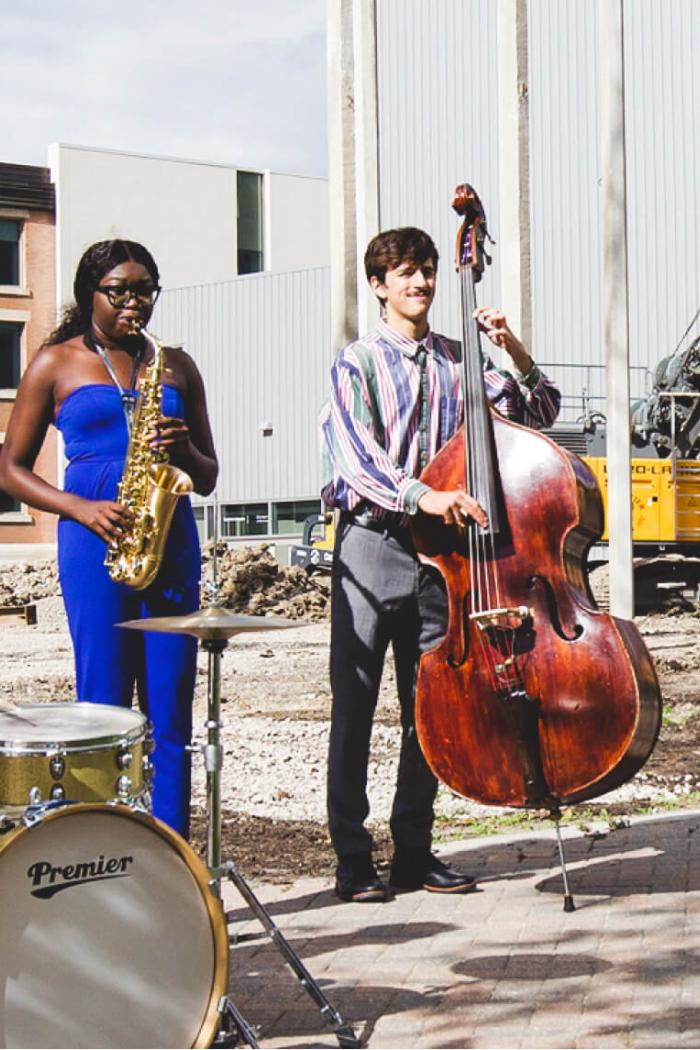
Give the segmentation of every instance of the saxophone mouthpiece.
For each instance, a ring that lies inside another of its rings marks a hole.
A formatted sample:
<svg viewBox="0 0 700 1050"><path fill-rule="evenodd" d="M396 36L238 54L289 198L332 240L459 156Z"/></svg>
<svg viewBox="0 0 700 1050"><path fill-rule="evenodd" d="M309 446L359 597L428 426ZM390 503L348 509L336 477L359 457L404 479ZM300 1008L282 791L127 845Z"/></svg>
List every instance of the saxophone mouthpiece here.
<svg viewBox="0 0 700 1050"><path fill-rule="evenodd" d="M136 335L141 334L143 327L143 322L138 318L133 318L129 320L130 335Z"/></svg>

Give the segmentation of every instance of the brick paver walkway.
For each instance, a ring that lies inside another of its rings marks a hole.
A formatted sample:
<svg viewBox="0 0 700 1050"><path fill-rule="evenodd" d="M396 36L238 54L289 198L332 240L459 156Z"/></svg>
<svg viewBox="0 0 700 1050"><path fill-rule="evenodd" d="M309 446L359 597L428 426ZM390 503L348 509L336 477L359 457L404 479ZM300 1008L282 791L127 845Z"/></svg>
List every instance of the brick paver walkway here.
<svg viewBox="0 0 700 1050"><path fill-rule="evenodd" d="M364 1044L372 1048L537 1047L700 1047L700 811L644 820L597 837L565 829L569 876L577 911L564 914L555 833L485 838L440 848L440 855L479 878L479 892L461 897L442 897L420 891L399 896L387 903L363 905L340 903L325 880L301 879L288 888L254 885L274 920L342 1018L352 1024ZM231 996L265 1047L334 1047L338 1043L313 1002L230 883L223 894L239 936L231 954Z"/></svg>

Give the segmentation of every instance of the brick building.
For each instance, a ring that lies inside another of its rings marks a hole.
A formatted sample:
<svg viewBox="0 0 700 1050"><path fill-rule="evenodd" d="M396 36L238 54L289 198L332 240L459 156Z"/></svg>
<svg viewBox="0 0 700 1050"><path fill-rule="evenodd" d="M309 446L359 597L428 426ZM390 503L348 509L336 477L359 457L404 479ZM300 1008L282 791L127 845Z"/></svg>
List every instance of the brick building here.
<svg viewBox="0 0 700 1050"><path fill-rule="evenodd" d="M0 163L0 442L2 442L21 376L39 347L55 325L55 199L48 168ZM55 539L55 516L36 511L0 491L0 544L53 543ZM56 432L51 428L37 461L37 470L50 482L57 483L57 459Z"/></svg>

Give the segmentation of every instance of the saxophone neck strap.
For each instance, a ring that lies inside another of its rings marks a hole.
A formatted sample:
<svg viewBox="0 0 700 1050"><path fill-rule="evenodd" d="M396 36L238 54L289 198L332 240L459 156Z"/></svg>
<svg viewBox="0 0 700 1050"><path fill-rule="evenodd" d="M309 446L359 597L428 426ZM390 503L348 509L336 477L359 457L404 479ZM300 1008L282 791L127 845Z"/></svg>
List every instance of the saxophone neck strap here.
<svg viewBox="0 0 700 1050"><path fill-rule="evenodd" d="M136 383L143 356L143 352L140 348L134 359L129 389L123 389L107 350L95 341L91 340L93 347L101 359L108 373L119 393L129 436L132 432L136 405L138 397L136 390Z"/></svg>

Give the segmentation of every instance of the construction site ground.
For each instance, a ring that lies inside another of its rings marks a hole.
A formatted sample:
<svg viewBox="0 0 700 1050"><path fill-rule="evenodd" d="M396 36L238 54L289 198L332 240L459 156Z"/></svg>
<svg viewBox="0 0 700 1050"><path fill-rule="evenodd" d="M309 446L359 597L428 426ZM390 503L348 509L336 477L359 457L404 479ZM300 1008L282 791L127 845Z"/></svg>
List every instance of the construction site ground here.
<svg viewBox="0 0 700 1050"><path fill-rule="evenodd" d="M700 716L700 620L693 610L652 613L636 621L656 662L665 711L660 740L642 772L611 795L565 812L563 826L576 911L565 914L554 829L541 815L478 807L441 790L437 803L436 845L440 855L478 876L479 892L455 899L416 891L380 905L343 904L331 893L334 862L327 839L324 809L325 755L329 719L327 581L310 582L300 570L278 570L267 555L255 552L219 566L228 605L240 612L293 616L300 625L285 631L263 631L233 639L223 655L223 851L266 903L271 915L335 1007L368 1045L377 1047L700 1046L700 857ZM231 995L264 1046L336 1046L335 1035L231 883L223 890L236 938L231 957ZM8 624L0 629L0 695L14 702L74 700L72 652L53 566L48 561L38 565L7 565L0 570L0 604L37 603L38 625ZM395 776L399 731L392 670L388 661L373 739L369 791L377 860L383 871L391 858L387 822ZM201 755L194 753L193 843L203 850L205 781ZM201 653L195 703L195 745L205 740L207 661Z"/></svg>

